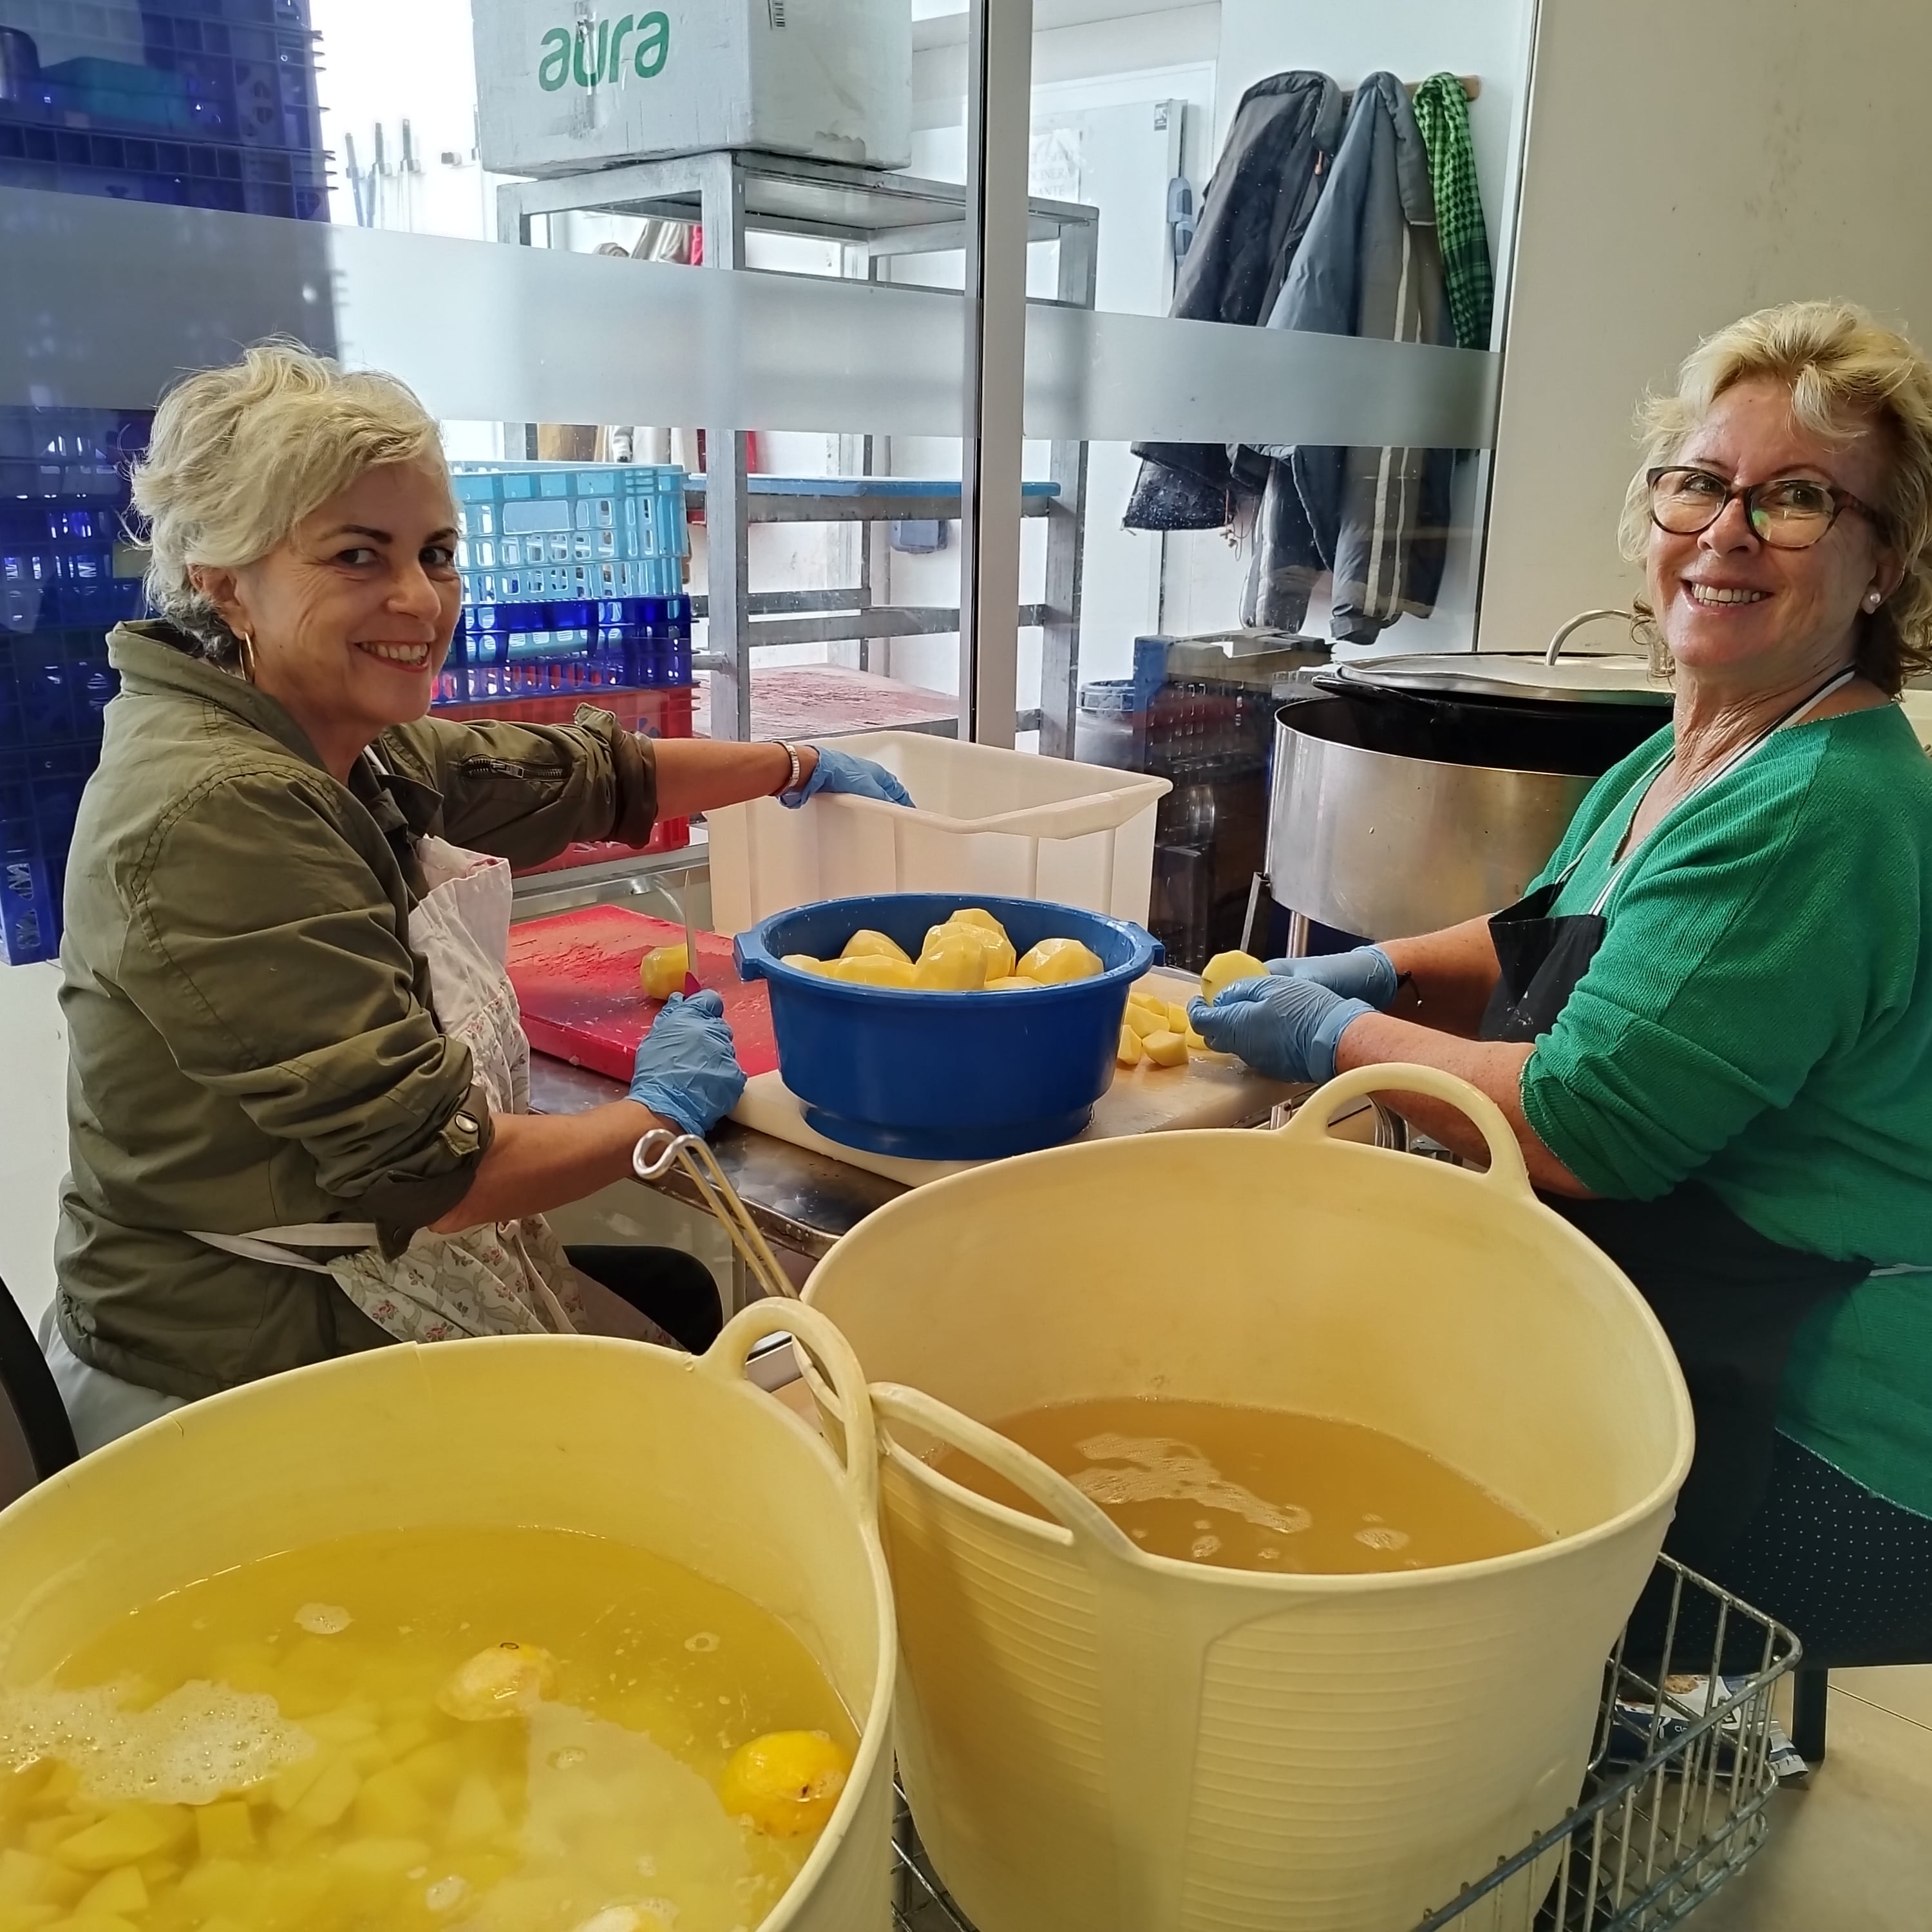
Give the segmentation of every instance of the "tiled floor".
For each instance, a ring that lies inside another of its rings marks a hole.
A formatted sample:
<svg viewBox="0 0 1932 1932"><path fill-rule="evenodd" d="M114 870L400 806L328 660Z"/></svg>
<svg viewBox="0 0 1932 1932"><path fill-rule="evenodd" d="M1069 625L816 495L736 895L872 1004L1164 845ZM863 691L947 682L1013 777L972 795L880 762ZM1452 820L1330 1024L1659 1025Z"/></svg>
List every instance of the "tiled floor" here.
<svg viewBox="0 0 1932 1932"><path fill-rule="evenodd" d="M1932 1666L1833 1672L1831 1680L1828 1760L1800 1786L1785 1788L1773 1801L1773 1831L1762 1851L1742 1875L1687 1922L1697 1932L1924 1932L1932 1925Z"/></svg>

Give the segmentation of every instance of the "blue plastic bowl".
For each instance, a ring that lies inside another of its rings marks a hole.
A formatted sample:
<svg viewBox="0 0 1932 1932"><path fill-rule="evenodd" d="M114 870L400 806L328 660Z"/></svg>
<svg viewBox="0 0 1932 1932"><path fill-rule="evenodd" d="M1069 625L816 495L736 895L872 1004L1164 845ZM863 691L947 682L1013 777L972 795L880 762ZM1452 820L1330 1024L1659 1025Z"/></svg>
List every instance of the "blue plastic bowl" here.
<svg viewBox="0 0 1932 1932"><path fill-rule="evenodd" d="M1112 1078L1130 986L1166 956L1160 945L1137 926L1078 908L1034 901L923 893L843 898L775 914L734 941L740 976L766 980L782 1074L815 1130L844 1144L902 1157L940 1160L992 1159L1054 1145L1080 1132ZM882 931L916 958L927 929L968 903L981 905L1002 922L1019 955L1050 936L1079 939L1102 959L1102 973L1084 980L1024 991L964 993L849 986L782 962L785 953L833 958L858 929Z"/></svg>

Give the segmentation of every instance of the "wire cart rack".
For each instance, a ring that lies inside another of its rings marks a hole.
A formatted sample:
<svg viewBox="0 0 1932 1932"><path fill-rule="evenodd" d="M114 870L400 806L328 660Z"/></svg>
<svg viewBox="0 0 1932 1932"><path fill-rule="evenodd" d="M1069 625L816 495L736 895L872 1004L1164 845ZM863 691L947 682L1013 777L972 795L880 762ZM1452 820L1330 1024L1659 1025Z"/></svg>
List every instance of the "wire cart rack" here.
<svg viewBox="0 0 1932 1932"><path fill-rule="evenodd" d="M1418 1924L1413 1932L1658 1932L1683 1920L1748 1863L1770 1830L1766 1807L1780 1778L1797 1767L1780 1752L1772 1719L1773 1687L1798 1664L1801 1648L1792 1632L1665 1556L1658 1566L1670 1579L1668 1618L1654 1677L1626 1660L1622 1640L1608 1663L1592 1755L1579 1803L1564 1818ZM974 1932L926 1860L902 1795L895 1836L895 1932ZM1748 1673L1724 1675L1721 1665L1748 1659Z"/></svg>

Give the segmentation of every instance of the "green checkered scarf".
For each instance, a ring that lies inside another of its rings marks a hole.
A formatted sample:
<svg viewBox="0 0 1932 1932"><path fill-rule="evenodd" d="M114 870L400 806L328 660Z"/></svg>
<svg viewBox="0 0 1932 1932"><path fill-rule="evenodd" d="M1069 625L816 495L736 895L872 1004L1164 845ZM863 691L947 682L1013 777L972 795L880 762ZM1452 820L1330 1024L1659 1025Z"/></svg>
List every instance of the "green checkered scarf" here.
<svg viewBox="0 0 1932 1932"><path fill-rule="evenodd" d="M1471 140L1467 99L1461 80L1445 71L1422 82L1414 98L1414 112L1429 156L1448 304L1458 346L1484 350L1490 346L1493 292L1492 274Z"/></svg>

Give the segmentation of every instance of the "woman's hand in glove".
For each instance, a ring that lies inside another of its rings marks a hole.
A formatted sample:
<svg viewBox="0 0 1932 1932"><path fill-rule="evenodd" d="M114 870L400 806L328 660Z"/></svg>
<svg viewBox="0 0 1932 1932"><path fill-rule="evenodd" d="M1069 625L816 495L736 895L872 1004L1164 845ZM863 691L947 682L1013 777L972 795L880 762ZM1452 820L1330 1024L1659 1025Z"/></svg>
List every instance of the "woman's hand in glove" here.
<svg viewBox="0 0 1932 1932"><path fill-rule="evenodd" d="M1190 1023L1212 1050L1234 1053L1256 1072L1286 1082L1325 1082L1336 1074L1335 1051L1342 1033L1354 1020L1376 1010L1364 1000L1345 997L1309 977L1268 977L1240 980L1224 988L1214 1005L1197 998L1188 1007Z"/></svg>
<svg viewBox="0 0 1932 1932"><path fill-rule="evenodd" d="M797 789L779 794L782 803L795 809L822 791L911 806L914 802L902 783L881 764L832 748L816 747L812 771Z"/></svg>
<svg viewBox="0 0 1932 1932"><path fill-rule="evenodd" d="M746 1086L746 1077L736 1060L733 1038L719 994L709 989L687 998L680 993L670 995L638 1048L628 1096L691 1134L704 1136L735 1106Z"/></svg>
<svg viewBox="0 0 1932 1932"><path fill-rule="evenodd" d="M1346 998L1362 1000L1378 1010L1386 1010L1394 1001L1398 988L1398 974L1389 956L1378 946L1366 945L1342 953L1268 960L1266 970L1272 976L1310 980Z"/></svg>

